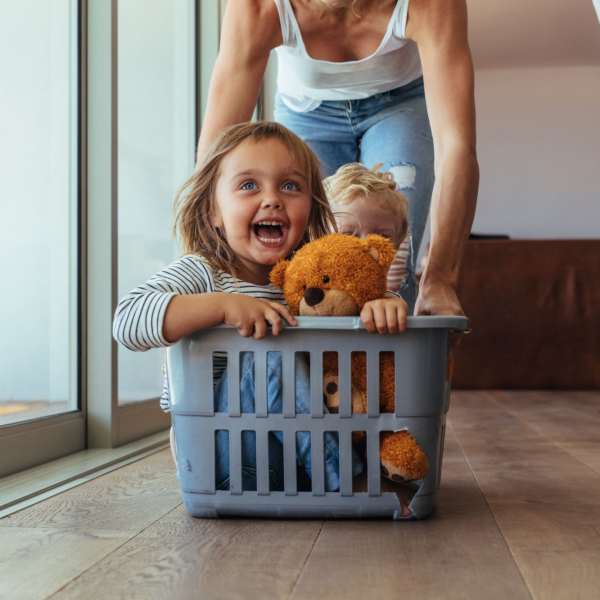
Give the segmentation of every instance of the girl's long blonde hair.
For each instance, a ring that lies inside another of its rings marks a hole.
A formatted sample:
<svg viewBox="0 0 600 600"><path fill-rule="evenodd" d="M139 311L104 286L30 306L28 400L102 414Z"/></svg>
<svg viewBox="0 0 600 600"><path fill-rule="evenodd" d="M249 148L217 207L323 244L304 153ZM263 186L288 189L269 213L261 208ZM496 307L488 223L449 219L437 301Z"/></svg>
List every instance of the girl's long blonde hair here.
<svg viewBox="0 0 600 600"><path fill-rule="evenodd" d="M215 213L215 192L221 163L224 157L245 140L250 139L258 143L263 140L276 139L282 142L299 164L300 168L305 175L312 200L308 223L304 234L297 247L335 230L335 222L322 184L318 160L311 150L299 137L283 126L274 122L260 121L237 124L225 129L212 144L199 167L185 183L176 196L174 206L175 213L174 224L175 234L179 236L184 254L201 254L212 267L227 272L234 273L241 266L237 257L227 242L221 231L214 225L211 218Z"/></svg>

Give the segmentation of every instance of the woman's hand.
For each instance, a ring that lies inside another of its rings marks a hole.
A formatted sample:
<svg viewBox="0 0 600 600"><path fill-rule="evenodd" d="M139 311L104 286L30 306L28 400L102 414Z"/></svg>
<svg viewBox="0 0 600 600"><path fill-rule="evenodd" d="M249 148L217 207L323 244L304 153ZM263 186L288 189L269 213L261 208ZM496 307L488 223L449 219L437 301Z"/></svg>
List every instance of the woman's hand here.
<svg viewBox="0 0 600 600"><path fill-rule="evenodd" d="M246 337L252 336L256 339L264 338L267 333L267 323L271 325L273 335L279 335L282 329L284 319L290 326L298 323L285 306L278 303L239 294L228 294L223 299L224 323L237 328L241 336Z"/></svg>
<svg viewBox="0 0 600 600"><path fill-rule="evenodd" d="M397 333L402 332L406 329L407 323L407 303L400 297L395 297L391 298L384 298L371 301L364 304L360 314L360 318L369 332L388 333Z"/></svg>
<svg viewBox="0 0 600 600"><path fill-rule="evenodd" d="M456 293L454 287L442 281L434 281L432 282L422 281L419 287L419 292L415 307L415 315L456 315L463 316L464 312Z"/></svg>
<svg viewBox="0 0 600 600"><path fill-rule="evenodd" d="M464 312L457 296L455 288L449 284L442 281L426 281L422 280L419 287L419 294L415 306L415 315L453 315L464 316ZM449 338L449 347L450 351L449 360L449 374L453 367L453 358L452 351L456 349L462 338L466 332L451 332Z"/></svg>

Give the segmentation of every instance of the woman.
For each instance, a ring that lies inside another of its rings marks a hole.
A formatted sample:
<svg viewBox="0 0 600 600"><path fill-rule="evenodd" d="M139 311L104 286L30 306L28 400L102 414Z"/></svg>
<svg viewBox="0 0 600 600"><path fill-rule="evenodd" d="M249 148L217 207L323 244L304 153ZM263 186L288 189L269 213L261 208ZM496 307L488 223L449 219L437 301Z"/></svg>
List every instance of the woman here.
<svg viewBox="0 0 600 600"><path fill-rule="evenodd" d="M270 51L276 48L279 56L278 94L275 117L303 138L317 153L327 175L346 162L360 161L371 167L378 162L391 171L408 199L413 246L410 268L412 272L431 203L431 243L416 302L415 314L463 314L456 292L463 246L474 216L478 179L478 168L475 149L475 121L472 62L467 40L466 0L381 0L229 0L224 18L221 45L210 84L207 109L198 146L199 161L212 139L226 126L251 119ZM405 290L407 302L415 303L416 287Z"/></svg>

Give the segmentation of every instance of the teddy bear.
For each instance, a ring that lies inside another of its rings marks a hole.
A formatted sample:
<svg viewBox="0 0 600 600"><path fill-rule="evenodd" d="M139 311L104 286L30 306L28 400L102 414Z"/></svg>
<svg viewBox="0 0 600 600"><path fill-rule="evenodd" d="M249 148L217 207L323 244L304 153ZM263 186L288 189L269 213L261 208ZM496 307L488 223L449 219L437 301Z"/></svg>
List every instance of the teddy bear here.
<svg viewBox="0 0 600 600"><path fill-rule="evenodd" d="M392 243L384 237L373 234L361 239L345 234L333 233L306 244L289 260L281 260L272 268L269 281L283 290L285 299L292 314L303 316L358 316L364 304L369 301L384 297L386 293L386 275L395 253ZM427 457L413 436L406 430L383 434L380 449L380 458L383 476L397 482L417 480L424 478L428 470ZM366 353L352 353L351 366L352 373L351 400L353 413L367 413L366 374ZM393 353L382 352L380 366L380 412L394 412L395 383ZM337 378L337 353L326 352L323 359L324 371L323 380L325 401L330 412L337 412L339 405ZM353 441L358 443L360 434L353 436Z"/></svg>

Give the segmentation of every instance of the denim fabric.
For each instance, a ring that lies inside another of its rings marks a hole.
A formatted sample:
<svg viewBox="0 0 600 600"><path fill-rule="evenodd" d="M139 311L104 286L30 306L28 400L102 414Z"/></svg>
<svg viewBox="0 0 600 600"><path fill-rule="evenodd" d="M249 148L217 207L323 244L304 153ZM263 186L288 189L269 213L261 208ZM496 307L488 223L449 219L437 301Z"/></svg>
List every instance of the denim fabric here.
<svg viewBox="0 0 600 600"><path fill-rule="evenodd" d="M281 352L268 352L267 357L267 405L269 413L281 413L283 408L282 389L282 367ZM240 404L242 413L253 413L255 409L254 395L255 385L254 360L253 353L243 351L240 355ZM326 433L324 441L324 453L325 491L339 491L339 450L337 433ZM281 432L270 432L268 445L270 489L274 491L283 491L283 441ZM256 490L256 447L255 432L245 431L242 435L242 490ZM296 354L295 369L296 373L295 394L296 413L310 414L310 394L308 364L304 356ZM227 489L229 485L229 454L228 431L218 431L216 437L216 473L217 489ZM310 434L306 432L299 432L296 437L297 457L299 468L299 489L309 489L308 482L311 476ZM215 395L215 412L228 412L228 394L227 373L225 372L217 385ZM363 463L355 452L353 456L354 474L362 473Z"/></svg>
<svg viewBox="0 0 600 600"><path fill-rule="evenodd" d="M337 101L324 101L314 110L304 113L295 112L288 108L279 97L276 98L275 119L293 131L309 145L319 158L325 175L333 174L340 166L349 162L360 162L369 167L382 162L382 170L392 172L400 188L409 201L409 223L412 241L408 264L408 277L401 292L413 312L416 296L415 264L428 216L434 178L433 145L425 101L422 78L405 86L364 99ZM401 167L409 167L408 179L406 170ZM412 167L414 178L409 175Z"/></svg>

